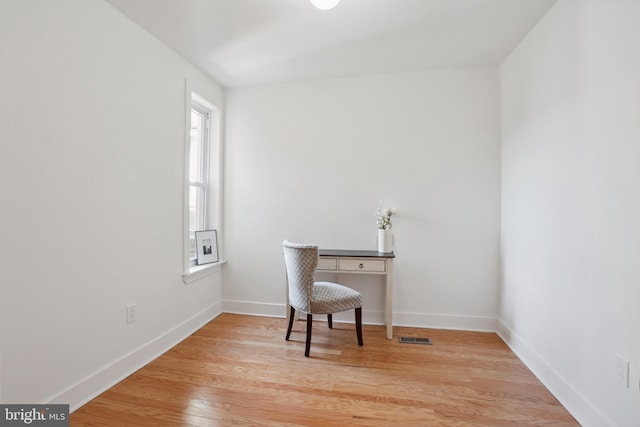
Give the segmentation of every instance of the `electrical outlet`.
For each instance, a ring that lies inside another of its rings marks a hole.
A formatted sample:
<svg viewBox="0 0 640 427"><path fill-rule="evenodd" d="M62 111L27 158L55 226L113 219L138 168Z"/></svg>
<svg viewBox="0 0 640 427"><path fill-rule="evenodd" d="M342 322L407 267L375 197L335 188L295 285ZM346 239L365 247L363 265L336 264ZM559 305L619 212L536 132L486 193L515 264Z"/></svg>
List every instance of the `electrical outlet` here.
<svg viewBox="0 0 640 427"><path fill-rule="evenodd" d="M616 376L618 383L627 388L629 387L629 362L620 356L616 356L616 360L615 364L616 370Z"/></svg>
<svg viewBox="0 0 640 427"><path fill-rule="evenodd" d="M135 304L131 304L127 306L126 307L126 316L127 324L129 324L136 321L136 308Z"/></svg>

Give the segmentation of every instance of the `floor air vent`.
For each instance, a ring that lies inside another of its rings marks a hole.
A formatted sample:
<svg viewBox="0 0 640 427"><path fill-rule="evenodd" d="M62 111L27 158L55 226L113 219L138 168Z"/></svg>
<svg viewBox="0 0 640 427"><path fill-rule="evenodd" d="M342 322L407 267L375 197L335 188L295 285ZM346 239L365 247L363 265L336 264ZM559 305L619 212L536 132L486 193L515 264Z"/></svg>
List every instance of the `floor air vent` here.
<svg viewBox="0 0 640 427"><path fill-rule="evenodd" d="M431 339L429 338L406 337L399 337L399 342L401 343L412 344L416 344L431 345L432 343Z"/></svg>

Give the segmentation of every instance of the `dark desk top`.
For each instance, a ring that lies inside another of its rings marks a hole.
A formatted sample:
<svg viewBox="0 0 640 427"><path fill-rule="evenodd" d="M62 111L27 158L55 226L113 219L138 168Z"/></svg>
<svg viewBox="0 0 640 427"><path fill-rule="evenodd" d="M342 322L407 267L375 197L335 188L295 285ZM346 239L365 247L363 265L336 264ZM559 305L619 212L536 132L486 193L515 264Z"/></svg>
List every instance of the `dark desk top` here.
<svg viewBox="0 0 640 427"><path fill-rule="evenodd" d="M394 252L383 253L371 250L347 250L325 249L319 249L319 256L325 256L348 257L360 257L383 258L395 258Z"/></svg>

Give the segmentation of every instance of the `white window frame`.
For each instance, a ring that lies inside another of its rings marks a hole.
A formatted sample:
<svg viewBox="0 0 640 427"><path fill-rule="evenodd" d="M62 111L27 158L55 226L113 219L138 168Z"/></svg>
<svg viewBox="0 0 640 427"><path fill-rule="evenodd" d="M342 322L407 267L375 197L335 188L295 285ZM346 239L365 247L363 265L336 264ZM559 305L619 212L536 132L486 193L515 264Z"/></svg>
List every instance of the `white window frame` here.
<svg viewBox="0 0 640 427"><path fill-rule="evenodd" d="M183 279L186 284L191 283L218 270L224 262L222 239L222 170L221 111L216 105L192 90L187 82L186 86L185 113L185 160L183 228ZM194 185L205 188L204 229L217 229L219 262L198 266L191 257L189 197L190 188ZM192 108L208 114L207 134L209 143L203 154L207 157L204 182L191 182L190 177L191 116Z"/></svg>
<svg viewBox="0 0 640 427"><path fill-rule="evenodd" d="M189 196L192 188L196 188L200 192L202 192L202 203L200 212L196 212L196 217L202 221L197 231L201 231L209 229L209 225L210 217L209 212L210 208L209 197L210 164L212 159L210 155L211 135L211 124L212 112L210 108L202 104L201 100L197 99L192 94L191 113L192 116L194 110L204 117L204 129L202 133L200 158L202 162L199 166L201 173L195 181L191 180L191 170L189 170L189 180L188 184ZM191 236L191 218L189 215L189 239L190 248L195 246L195 236ZM190 268L194 267L196 262L196 258L191 256L191 248L190 251ZM190 123L190 129L193 129L193 123ZM189 158L189 168L191 168L191 161ZM189 147L189 156L191 152L191 147Z"/></svg>

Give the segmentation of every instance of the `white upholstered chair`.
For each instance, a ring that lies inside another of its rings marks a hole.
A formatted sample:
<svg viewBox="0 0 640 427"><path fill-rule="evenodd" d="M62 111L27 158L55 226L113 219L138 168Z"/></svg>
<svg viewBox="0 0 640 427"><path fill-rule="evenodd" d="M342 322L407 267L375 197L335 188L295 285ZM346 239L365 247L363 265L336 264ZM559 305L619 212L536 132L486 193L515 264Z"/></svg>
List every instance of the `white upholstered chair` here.
<svg viewBox="0 0 640 427"><path fill-rule="evenodd" d="M328 326L332 329L332 314L339 312L355 309L356 332L359 345L363 346L362 331L362 297L360 293L348 287L335 283L322 281L314 282L314 275L318 262L318 246L294 243L284 240L283 245L285 262L286 266L290 309L290 316L286 339L289 341L296 309L307 315L305 357L309 356L312 331L312 320L314 314L326 314L328 319Z"/></svg>

